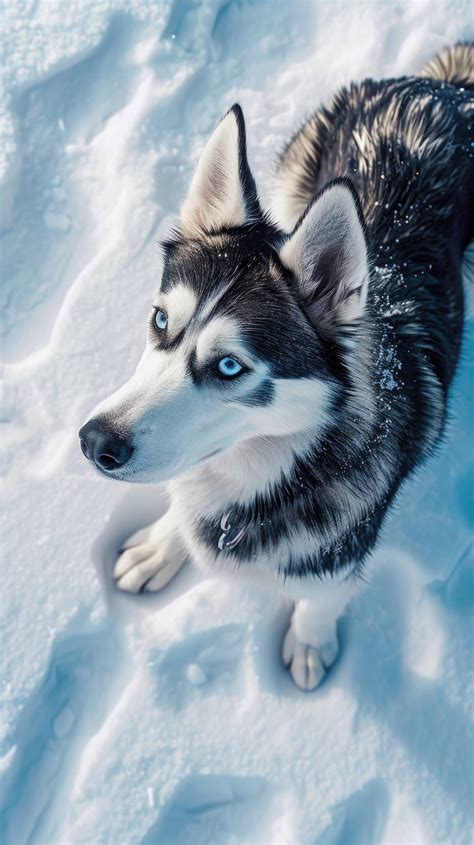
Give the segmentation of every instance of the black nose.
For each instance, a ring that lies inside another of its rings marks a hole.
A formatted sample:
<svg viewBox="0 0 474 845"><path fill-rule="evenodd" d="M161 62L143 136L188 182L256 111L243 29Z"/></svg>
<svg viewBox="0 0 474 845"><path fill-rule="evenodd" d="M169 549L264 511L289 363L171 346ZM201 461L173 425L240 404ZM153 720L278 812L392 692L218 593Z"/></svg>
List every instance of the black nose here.
<svg viewBox="0 0 474 845"><path fill-rule="evenodd" d="M103 420L97 418L91 420L79 430L79 434L81 449L86 458L94 462L98 468L110 472L120 468L128 461L133 451L133 446L123 437L110 429Z"/></svg>

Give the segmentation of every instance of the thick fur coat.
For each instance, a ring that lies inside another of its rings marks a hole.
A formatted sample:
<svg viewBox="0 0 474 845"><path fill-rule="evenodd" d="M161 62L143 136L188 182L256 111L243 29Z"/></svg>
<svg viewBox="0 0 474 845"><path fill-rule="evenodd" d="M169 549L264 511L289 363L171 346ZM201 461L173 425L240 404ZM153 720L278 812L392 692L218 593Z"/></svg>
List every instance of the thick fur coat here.
<svg viewBox="0 0 474 845"><path fill-rule="evenodd" d="M202 155L175 232L166 244L163 278L150 319L147 349L133 379L98 407L80 433L84 453L107 476L132 481L169 481L172 508L163 520L131 538L115 567L119 587L134 591L160 588L175 574L187 552L201 568L244 572L282 589L298 600L282 654L297 684L306 689L316 686L337 654L336 621L351 596L389 506L403 481L431 453L445 426L448 392L459 355L463 323L462 258L473 232L474 166L472 46L458 44L430 62L418 77L355 84L341 91L301 127L278 159L271 215L262 211L247 158L244 119L235 105L215 130Z"/></svg>

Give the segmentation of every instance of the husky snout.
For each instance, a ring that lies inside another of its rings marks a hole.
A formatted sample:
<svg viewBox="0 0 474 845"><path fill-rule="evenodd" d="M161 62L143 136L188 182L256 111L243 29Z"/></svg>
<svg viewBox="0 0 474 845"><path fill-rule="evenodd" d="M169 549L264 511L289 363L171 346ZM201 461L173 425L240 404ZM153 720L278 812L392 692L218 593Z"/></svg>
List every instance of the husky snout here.
<svg viewBox="0 0 474 845"><path fill-rule="evenodd" d="M96 417L90 420L80 429L79 434L81 448L84 455L87 459L94 463L99 470L108 474L122 468L129 460L133 452L133 446L129 439L117 433L104 418Z"/></svg>

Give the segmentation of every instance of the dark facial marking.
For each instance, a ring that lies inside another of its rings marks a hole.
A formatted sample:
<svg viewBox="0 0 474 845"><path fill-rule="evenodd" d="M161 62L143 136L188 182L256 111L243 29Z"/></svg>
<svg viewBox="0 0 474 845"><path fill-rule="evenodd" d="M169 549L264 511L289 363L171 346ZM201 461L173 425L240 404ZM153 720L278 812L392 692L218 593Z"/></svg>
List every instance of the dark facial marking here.
<svg viewBox="0 0 474 845"><path fill-rule="evenodd" d="M274 384L270 379L266 379L256 388L244 397L239 399L238 402L247 406L260 407L268 406L272 403L274 395Z"/></svg>
<svg viewBox="0 0 474 845"><path fill-rule="evenodd" d="M196 294L198 301L194 319L200 321L200 313L210 300L216 300L208 320L218 316L229 316L237 321L243 341L254 354L269 365L272 376L282 378L301 378L315 376L325 378L347 380L343 362L343 350L333 341L329 350L327 340L309 320L298 297L298 290L289 272L281 264L278 253L279 237L269 226L264 224L244 227L207 236L200 241L180 240L165 245L165 265L161 290L166 291L184 280Z"/></svg>

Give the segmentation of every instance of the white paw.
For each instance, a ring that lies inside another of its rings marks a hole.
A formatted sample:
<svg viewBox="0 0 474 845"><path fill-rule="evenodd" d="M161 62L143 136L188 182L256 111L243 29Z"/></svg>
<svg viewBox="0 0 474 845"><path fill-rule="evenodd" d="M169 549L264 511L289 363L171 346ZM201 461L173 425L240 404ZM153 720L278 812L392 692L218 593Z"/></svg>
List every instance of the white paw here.
<svg viewBox="0 0 474 845"><path fill-rule="evenodd" d="M183 556L177 540L167 532L160 531L159 522L135 533L126 541L114 567L114 577L120 590L136 593L143 591L158 591L162 589L172 580L183 564Z"/></svg>
<svg viewBox="0 0 474 845"><path fill-rule="evenodd" d="M294 628L291 623L283 642L282 656L284 665L288 668L295 683L299 688L305 691L311 691L318 687L324 678L328 670L336 660L339 650L337 638L318 647L300 641L295 634Z"/></svg>

